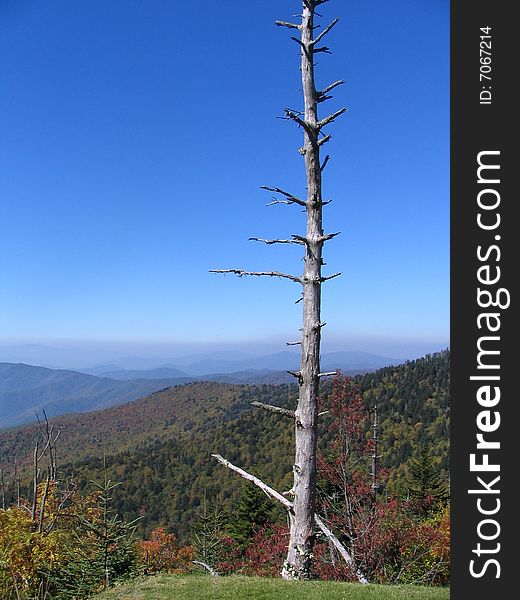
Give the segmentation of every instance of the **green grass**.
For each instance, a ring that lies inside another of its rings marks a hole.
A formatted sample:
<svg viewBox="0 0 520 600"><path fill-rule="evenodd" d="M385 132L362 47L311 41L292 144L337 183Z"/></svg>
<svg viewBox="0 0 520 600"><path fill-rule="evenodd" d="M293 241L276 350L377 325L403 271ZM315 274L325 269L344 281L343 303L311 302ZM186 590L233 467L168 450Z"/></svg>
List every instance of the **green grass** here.
<svg viewBox="0 0 520 600"><path fill-rule="evenodd" d="M365 585L336 582L313 581L309 582L287 582L280 579L237 576L222 577L158 575L151 577L137 579L96 596L97 600L259 600L374 600L449 600L449 592L448 588L430 588L406 585L400 586Z"/></svg>

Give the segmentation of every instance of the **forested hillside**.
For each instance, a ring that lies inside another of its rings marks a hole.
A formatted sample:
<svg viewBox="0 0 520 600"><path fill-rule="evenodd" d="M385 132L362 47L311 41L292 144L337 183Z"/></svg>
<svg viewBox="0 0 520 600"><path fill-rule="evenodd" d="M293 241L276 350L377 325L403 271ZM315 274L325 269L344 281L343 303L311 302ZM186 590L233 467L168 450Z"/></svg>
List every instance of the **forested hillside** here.
<svg viewBox="0 0 520 600"><path fill-rule="evenodd" d="M208 497L219 500L225 508L230 508L243 486L242 480L216 463L209 455L216 451L282 490L290 489L293 448L292 423L285 418L249 408L253 399L283 406L293 406L297 390L292 386L245 386L209 383L195 383L159 392L139 401L95 413L65 417L55 421L55 426L61 428L60 455L63 473L73 473L80 488L88 487L89 481L102 477L104 452L109 478L124 482L115 498L117 508L127 520L141 515L140 527L146 533L159 524L174 529L181 537L186 536L205 490ZM449 351L356 378L370 407L377 405L381 420L381 463L391 471L387 488L390 494L406 494L410 458L417 455L421 445L432 447L437 467L447 477L449 441ZM4 462L14 459L14 449L29 456L35 432L31 427L4 433L0 440ZM325 449L329 438L326 415L321 422L320 446ZM322 406L326 408L330 382L322 391Z"/></svg>
<svg viewBox="0 0 520 600"><path fill-rule="evenodd" d="M391 488L403 489L401 484L407 473L407 462L421 444L430 446L437 466L445 479L448 475L449 457L450 412L450 352L446 351L409 362L397 368L387 367L358 378L365 399L371 408L377 405L381 419L382 455L382 465L392 469L390 483L395 483Z"/></svg>
<svg viewBox="0 0 520 600"><path fill-rule="evenodd" d="M113 407L105 410L60 416L50 420L55 431L60 430L59 453L61 462L71 462L80 459L107 456L166 439L176 439L185 432L209 430L235 417L242 412L250 409L250 402L255 400L283 403L296 396L296 388L289 386L262 385L258 386L229 384L209 382L197 382L165 389L135 401ZM7 470L17 460L19 467L31 464L34 444L39 432L39 426L36 424L0 431L0 466Z"/></svg>
<svg viewBox="0 0 520 600"><path fill-rule="evenodd" d="M41 414L44 409L50 417L75 412L83 412L103 409L140 398L157 390L179 383L185 383L190 378L176 379L119 381L105 377L98 377L70 370L52 369L24 364L0 363L0 429L16 426L35 421L37 412Z"/></svg>

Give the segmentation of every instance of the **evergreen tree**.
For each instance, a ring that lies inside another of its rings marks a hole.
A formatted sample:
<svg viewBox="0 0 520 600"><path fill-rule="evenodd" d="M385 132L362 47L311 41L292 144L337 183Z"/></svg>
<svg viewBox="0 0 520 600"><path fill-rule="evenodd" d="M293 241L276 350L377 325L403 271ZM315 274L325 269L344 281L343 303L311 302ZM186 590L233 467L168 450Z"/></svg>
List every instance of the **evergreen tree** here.
<svg viewBox="0 0 520 600"><path fill-rule="evenodd" d="M137 571L137 557L134 547L134 536L137 519L129 523L122 520L112 509L112 492L119 485L105 478L103 483L92 482L95 488L96 505L86 510L85 514L76 515L78 524L74 534L77 542L65 551L71 556L67 565L56 572L49 571L48 576L58 591L58 597L69 598L83 598L90 597L91 593L100 591Z"/></svg>
<svg viewBox="0 0 520 600"><path fill-rule="evenodd" d="M447 487L436 470L431 452L428 446L421 446L417 457L413 458L410 462L410 474L408 488L408 492L410 499L416 501L419 506L427 509L433 500L434 504L444 503L448 498L448 492Z"/></svg>
<svg viewBox="0 0 520 600"><path fill-rule="evenodd" d="M214 568L221 558L223 550L223 539L225 536L225 528L227 516L220 506L218 502L213 502L210 507L205 490L200 508L196 513L196 520L193 526L193 545L195 546L196 554L198 560Z"/></svg>
<svg viewBox="0 0 520 600"><path fill-rule="evenodd" d="M240 496L233 510L228 528L229 533L241 546L247 545L258 530L270 522L270 514L272 507L272 503L264 493L256 486L248 482L243 488Z"/></svg>

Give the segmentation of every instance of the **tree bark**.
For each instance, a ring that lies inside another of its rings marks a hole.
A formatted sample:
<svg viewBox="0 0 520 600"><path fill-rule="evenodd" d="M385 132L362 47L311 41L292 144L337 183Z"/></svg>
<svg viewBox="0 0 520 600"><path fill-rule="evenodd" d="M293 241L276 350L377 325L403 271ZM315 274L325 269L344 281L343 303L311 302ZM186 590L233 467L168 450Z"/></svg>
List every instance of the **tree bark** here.
<svg viewBox="0 0 520 600"><path fill-rule="evenodd" d="M336 277L338 273L322 278L322 254L324 242L333 238L339 233L323 234L322 209L329 201L324 202L322 196L322 171L328 161L329 156L320 164L320 147L330 139L330 134L323 134L322 129L345 112L343 108L318 121L318 104L332 97L328 93L345 82L338 80L318 92L315 84L314 63L315 53L328 52L328 47L318 45L337 22L336 18L319 33L314 24L315 8L329 0L302 0L301 23L276 21L276 25L298 30L300 38L292 37L301 46L301 67L304 108L302 114L286 108L285 116L303 129L305 145L298 151L304 156L306 175L307 198L302 199L278 187L261 186L267 190L282 195L283 199L276 198L269 204L286 204L304 207L306 215L306 236L292 235L291 239L265 239L256 237L250 239L268 244L280 244L299 243L305 248L303 275L299 276L273 271L248 271L241 269L219 269L210 271L216 273L230 273L240 276L263 276L285 278L300 284L303 289L301 298L297 302L303 301L303 316L302 339L289 345L301 344L301 359L300 370L296 372L288 371L297 378L299 386L299 398L294 412L258 403L252 405L295 418L295 458L293 466L294 484L291 491L295 496L289 512L290 538L287 556L282 569L282 577L289 580L310 578L315 524L317 424L318 414L317 400L320 377L336 373L320 373L321 318L321 283Z"/></svg>
<svg viewBox="0 0 520 600"><path fill-rule="evenodd" d="M38 484L38 453L39 445L37 440L35 446L33 464L33 494L32 503L31 516L33 523L36 519L37 498Z"/></svg>
<svg viewBox="0 0 520 600"><path fill-rule="evenodd" d="M5 490L4 473L3 469L0 469L0 486L1 500L1 504L2 510L6 510L6 501Z"/></svg>
<svg viewBox="0 0 520 600"><path fill-rule="evenodd" d="M287 557L282 570L282 578L287 579L310 579L314 533L317 427L317 401L320 369L321 315L321 273L323 240L320 153L318 142L317 95L315 85L313 56L314 12L314 2L302 1L303 7L301 26L301 67L304 101L304 146L302 151L304 156L307 182L306 223L306 239L303 280L303 322L301 346L301 362L299 382L299 399L296 411L295 438L294 486L293 513L290 517L290 538Z"/></svg>

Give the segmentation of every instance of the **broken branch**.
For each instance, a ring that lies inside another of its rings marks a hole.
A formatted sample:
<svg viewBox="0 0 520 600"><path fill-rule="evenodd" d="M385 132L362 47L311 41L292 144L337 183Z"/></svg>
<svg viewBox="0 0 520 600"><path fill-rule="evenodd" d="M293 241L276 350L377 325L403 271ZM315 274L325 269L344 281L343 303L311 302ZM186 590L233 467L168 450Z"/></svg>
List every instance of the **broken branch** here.
<svg viewBox="0 0 520 600"><path fill-rule="evenodd" d="M292 23L283 21L275 21L276 26L280 26L294 29L301 30L301 26L297 24Z"/></svg>
<svg viewBox="0 0 520 600"><path fill-rule="evenodd" d="M339 232L333 232L335 233L325 234L319 238L319 241L324 242L332 239L341 233Z"/></svg>
<svg viewBox="0 0 520 600"><path fill-rule="evenodd" d="M288 118L293 120L299 125L306 130L309 135L313 135L315 132L315 127L306 121L300 118L296 113L289 109L285 109L285 113Z"/></svg>
<svg viewBox="0 0 520 600"><path fill-rule="evenodd" d="M306 205L305 201L277 187L261 186L261 189L281 194L287 198L287 202L276 200L271 204L280 203L285 203L290 204L294 203L305 207Z"/></svg>
<svg viewBox="0 0 520 600"><path fill-rule="evenodd" d="M254 237L250 237L248 241L255 241L264 243L268 245L275 244L304 244L303 240L298 239L297 236L292 236L295 238L291 240L283 239L265 239Z"/></svg>
<svg viewBox="0 0 520 600"><path fill-rule="evenodd" d="M281 200L274 198L272 202L266 204L266 206L270 206L279 204L283 204L288 205L295 204L295 202L288 200Z"/></svg>
<svg viewBox="0 0 520 600"><path fill-rule="evenodd" d="M287 373L300 380L301 378L301 371L292 371L288 370Z"/></svg>
<svg viewBox="0 0 520 600"><path fill-rule="evenodd" d="M285 506L290 512L292 509L292 503L281 494L267 485L258 478L248 473L242 469L234 465L220 455L218 454L212 454L212 457L225 466L236 472L243 478L252 482L260 488L269 497L277 500Z"/></svg>
<svg viewBox="0 0 520 600"><path fill-rule="evenodd" d="M316 523L320 529L323 533L331 542L348 565L352 567L356 573L357 576L360 583L364 584L368 584L368 580L366 578L356 567L355 563L350 555L338 539L326 525L317 514L314 518Z"/></svg>
<svg viewBox="0 0 520 600"><path fill-rule="evenodd" d="M332 136L329 134L318 140L317 145L320 146L321 146L330 140Z"/></svg>
<svg viewBox="0 0 520 600"><path fill-rule="evenodd" d="M307 47L301 40L296 37L292 36L291 39L300 45L305 53L308 53L308 49Z"/></svg>
<svg viewBox="0 0 520 600"><path fill-rule="evenodd" d="M284 496L266 484L260 479L244 470L234 465L217 453L211 455L219 462L237 473L242 477L258 486L267 496L280 502L288 511L292 513L293 507L293 503ZM348 565L354 569L360 583L367 584L368 580L356 567L352 558L346 549L318 515L314 514L314 519L315 523L322 532L331 542ZM294 493L291 491L286 494Z"/></svg>
<svg viewBox="0 0 520 600"><path fill-rule="evenodd" d="M334 89L340 85L346 84L344 80L337 80L322 90L318 92L318 96L320 97L324 96Z"/></svg>
<svg viewBox="0 0 520 600"><path fill-rule="evenodd" d="M347 110L346 108L342 108L334 113L319 121L318 125L317 125L320 129L334 121L335 119L345 113Z"/></svg>
<svg viewBox="0 0 520 600"><path fill-rule="evenodd" d="M219 573L209 565L206 563L201 561L195 560L191 562L196 565L200 566L207 570L211 576L215 577L219 576Z"/></svg>
<svg viewBox="0 0 520 600"><path fill-rule="evenodd" d="M301 284L302 282L301 278L297 276L292 275L274 271L268 272L256 272L248 271L237 269L213 269L208 272L213 273L225 274L229 273L234 274L240 277L245 276L265 276L274 277L285 278L290 280Z"/></svg>
<svg viewBox="0 0 520 600"><path fill-rule="evenodd" d="M322 277L321 280L321 282L324 282L330 280L339 276L343 273L340 272L338 272L334 274L326 277Z"/></svg>
<svg viewBox="0 0 520 600"><path fill-rule="evenodd" d="M330 159L330 155L326 155L324 160L320 168L320 170L322 173L328 163Z"/></svg>
<svg viewBox="0 0 520 600"><path fill-rule="evenodd" d="M295 412L284 408L271 405L262 403L257 401L252 401L250 405L257 408L261 408L270 412L283 415L291 418L295 418Z"/></svg>
<svg viewBox="0 0 520 600"><path fill-rule="evenodd" d="M310 42L311 45L316 45L337 23L339 20L339 18L335 18L315 39Z"/></svg>

